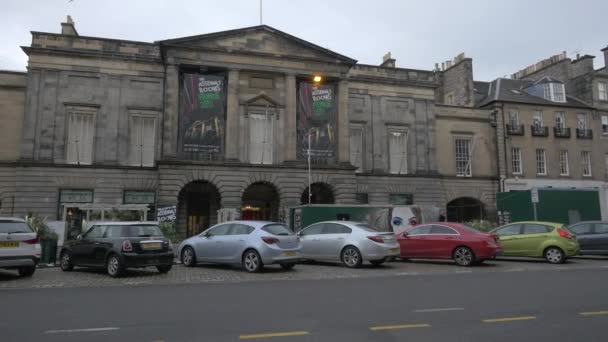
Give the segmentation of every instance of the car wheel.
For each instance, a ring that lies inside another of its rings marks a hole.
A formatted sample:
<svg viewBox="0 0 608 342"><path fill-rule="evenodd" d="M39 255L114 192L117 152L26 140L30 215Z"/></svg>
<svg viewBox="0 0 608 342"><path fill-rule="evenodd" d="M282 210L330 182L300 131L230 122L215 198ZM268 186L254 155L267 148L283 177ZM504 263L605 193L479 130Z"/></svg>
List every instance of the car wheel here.
<svg viewBox="0 0 608 342"><path fill-rule="evenodd" d="M564 253L560 248L556 247L550 247L545 250L544 254L544 258L550 263L555 264L559 264L564 263L566 258Z"/></svg>
<svg viewBox="0 0 608 342"><path fill-rule="evenodd" d="M295 267L295 263L283 263L279 265L285 270L290 270L294 268Z"/></svg>
<svg viewBox="0 0 608 342"><path fill-rule="evenodd" d="M370 260L370 263L374 266L378 266L382 265L385 261L387 259L382 259L378 260Z"/></svg>
<svg viewBox="0 0 608 342"><path fill-rule="evenodd" d="M63 251L60 256L60 267L62 271L68 272L73 270L74 266L71 260L71 254L67 251Z"/></svg>
<svg viewBox="0 0 608 342"><path fill-rule="evenodd" d="M257 251L253 250L247 250L244 254L242 260L242 265L244 269L248 272L252 273L256 273L261 271L263 267L263 264L260 256Z"/></svg>
<svg viewBox="0 0 608 342"><path fill-rule="evenodd" d="M32 276L35 272L36 268L35 266L29 266L25 267L20 267L18 270L18 274L23 277L28 277Z"/></svg>
<svg viewBox="0 0 608 342"><path fill-rule="evenodd" d="M348 246L343 249L343 250L341 254L341 259L344 264L345 265L350 268L359 268L362 263L362 259L361 254L357 248L353 246Z"/></svg>
<svg viewBox="0 0 608 342"><path fill-rule="evenodd" d="M453 259L458 265L463 266L469 266L473 264L475 260L475 258L474 254L470 248L463 246L457 248L456 249L453 254Z"/></svg>
<svg viewBox="0 0 608 342"><path fill-rule="evenodd" d="M108 257L106 265L106 269L109 276L116 278L121 276L124 270L124 267L120 259L116 254L113 254Z"/></svg>
<svg viewBox="0 0 608 342"><path fill-rule="evenodd" d="M182 250L181 256L181 260L184 266L188 267L192 267L196 265L196 255L192 247L188 246Z"/></svg>
<svg viewBox="0 0 608 342"><path fill-rule="evenodd" d="M163 273L167 273L172 269L172 265L160 265L156 267L158 271L158 272Z"/></svg>

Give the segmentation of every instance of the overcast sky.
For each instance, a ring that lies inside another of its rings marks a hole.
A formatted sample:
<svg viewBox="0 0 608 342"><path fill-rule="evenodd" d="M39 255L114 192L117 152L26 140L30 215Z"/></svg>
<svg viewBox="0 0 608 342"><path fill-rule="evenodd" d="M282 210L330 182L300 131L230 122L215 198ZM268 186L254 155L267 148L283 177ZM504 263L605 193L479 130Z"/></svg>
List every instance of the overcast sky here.
<svg viewBox="0 0 608 342"><path fill-rule="evenodd" d="M510 74L540 60L564 51L573 57L576 53L596 55L595 68L603 67L604 61L601 49L608 45L608 0L511 0L507 1L481 0L373 0L307 0L303 1L281 0L263 0L263 20L265 24L368 64L379 64L384 54L390 50L399 67L431 70L435 63L450 59L462 52L474 59L474 75L477 80L490 80ZM259 0L166 0L2 0L0 15L0 69L25 70L28 58L19 47L31 44L30 31L61 32L60 23L70 13L80 35L151 42L159 40L259 25Z"/></svg>

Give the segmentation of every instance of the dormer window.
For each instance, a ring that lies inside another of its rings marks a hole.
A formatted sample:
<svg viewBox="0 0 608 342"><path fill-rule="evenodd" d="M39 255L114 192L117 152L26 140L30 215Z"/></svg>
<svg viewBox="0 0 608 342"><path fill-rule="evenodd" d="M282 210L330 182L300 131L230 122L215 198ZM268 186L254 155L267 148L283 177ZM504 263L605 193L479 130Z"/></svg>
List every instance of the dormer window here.
<svg viewBox="0 0 608 342"><path fill-rule="evenodd" d="M556 102L565 102L565 92L564 85L560 83L551 83L551 85L553 89L552 96L553 94L553 101Z"/></svg>
<svg viewBox="0 0 608 342"><path fill-rule="evenodd" d="M559 80L548 77L543 77L543 78L535 82L525 90L531 95L541 97L548 101L557 102L566 102L566 97L564 84Z"/></svg>

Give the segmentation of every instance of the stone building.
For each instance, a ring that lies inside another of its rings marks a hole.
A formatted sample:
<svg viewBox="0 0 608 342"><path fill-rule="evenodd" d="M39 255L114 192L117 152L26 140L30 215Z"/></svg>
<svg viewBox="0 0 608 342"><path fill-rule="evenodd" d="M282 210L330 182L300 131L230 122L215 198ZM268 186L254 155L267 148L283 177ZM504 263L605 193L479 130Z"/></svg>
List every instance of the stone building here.
<svg viewBox="0 0 608 342"><path fill-rule="evenodd" d="M238 213L242 218L285 220L286 208L306 203L417 204L434 206L447 212L449 218L463 220L493 216L498 181L496 164L486 155L495 153L496 140L488 111L475 108L471 60L460 56L445 70L418 70L398 68L389 54L379 66L361 64L349 58L265 25L150 43L80 36L69 16L60 33L32 32L32 44L23 48L29 59L27 73L0 73L0 99L12 99L0 111L0 120L9 120L13 126L2 125L1 139L10 139L0 165L0 214L23 215L30 211L54 219L79 220L79 206L148 204L152 215L157 206L177 205L178 229L190 235L216 222L219 215ZM470 85L465 91L458 88L463 78ZM310 150L312 170L309 181L308 158Z"/></svg>

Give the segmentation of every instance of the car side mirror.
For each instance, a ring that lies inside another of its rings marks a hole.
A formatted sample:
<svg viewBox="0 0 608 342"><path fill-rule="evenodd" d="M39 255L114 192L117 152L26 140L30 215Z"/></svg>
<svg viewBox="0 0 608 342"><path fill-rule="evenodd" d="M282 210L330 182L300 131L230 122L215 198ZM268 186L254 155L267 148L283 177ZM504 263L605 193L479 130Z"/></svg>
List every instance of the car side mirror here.
<svg viewBox="0 0 608 342"><path fill-rule="evenodd" d="M82 240L82 234L78 234L76 238L78 240Z"/></svg>
<svg viewBox="0 0 608 342"><path fill-rule="evenodd" d="M403 232L402 235L403 237L407 237L408 236L408 232Z"/></svg>

